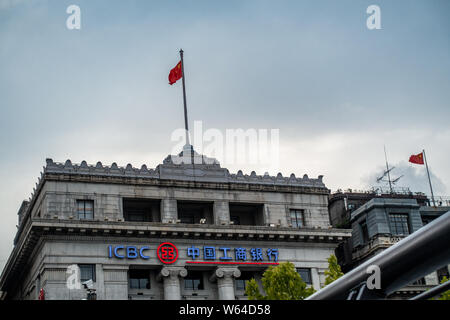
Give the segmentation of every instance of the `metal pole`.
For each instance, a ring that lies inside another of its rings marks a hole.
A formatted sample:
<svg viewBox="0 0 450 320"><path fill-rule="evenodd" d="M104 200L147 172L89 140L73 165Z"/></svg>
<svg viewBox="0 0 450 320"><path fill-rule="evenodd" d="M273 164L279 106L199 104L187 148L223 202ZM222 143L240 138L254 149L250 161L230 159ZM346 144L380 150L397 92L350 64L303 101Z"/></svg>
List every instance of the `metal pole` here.
<svg viewBox="0 0 450 320"><path fill-rule="evenodd" d="M307 298L307 300L344 300L348 298L350 292L355 291L363 282L367 287L367 281L371 274L367 271L370 266L378 266L380 270L381 289L368 290L374 294L372 297L379 296L384 298L420 278L425 276L450 263L450 223L450 212L448 212L429 223L400 241L364 262L338 279L328 285Z"/></svg>
<svg viewBox="0 0 450 320"><path fill-rule="evenodd" d="M184 118L185 122L186 138L186 145L190 145L188 127L187 108L186 98L185 83L184 60L183 62L183 51L184 50L180 49L181 64L182 70L182 83L183 89L184 109Z"/></svg>
<svg viewBox="0 0 450 320"><path fill-rule="evenodd" d="M389 184L390 189L390 193L393 194L393 192L390 176L389 168L387 158L386 149L384 144L384 149L386 164L387 171Z"/></svg>
<svg viewBox="0 0 450 320"><path fill-rule="evenodd" d="M434 207L436 206L435 203L433 191L430 177L429 170L427 163L425 151L424 149L423 152L426 168L429 182L431 193L433 205Z"/></svg>
<svg viewBox="0 0 450 320"><path fill-rule="evenodd" d="M435 297L446 291L450 289L450 281L448 281L446 282L441 284L410 299L408 300L423 300Z"/></svg>

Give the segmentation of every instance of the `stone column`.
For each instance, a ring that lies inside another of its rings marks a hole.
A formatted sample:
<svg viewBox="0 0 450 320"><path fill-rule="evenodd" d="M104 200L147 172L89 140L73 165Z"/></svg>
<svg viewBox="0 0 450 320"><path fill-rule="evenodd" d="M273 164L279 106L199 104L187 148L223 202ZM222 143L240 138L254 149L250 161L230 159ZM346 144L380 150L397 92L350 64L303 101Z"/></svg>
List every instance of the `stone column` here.
<svg viewBox="0 0 450 320"><path fill-rule="evenodd" d="M311 268L312 287L316 290L320 290L321 286L320 285L320 279L319 272L317 268Z"/></svg>
<svg viewBox="0 0 450 320"><path fill-rule="evenodd" d="M210 278L211 282L217 281L218 290L218 294L219 300L235 300L234 279L240 277L241 273L237 267L218 267Z"/></svg>
<svg viewBox="0 0 450 320"><path fill-rule="evenodd" d="M96 264L96 280L95 287L97 296L97 300L104 300L105 298L105 291L104 278L103 265L101 264Z"/></svg>
<svg viewBox="0 0 450 320"><path fill-rule="evenodd" d="M172 220L172 223L176 222L177 218L177 200L175 199L171 199L167 198L169 199L162 199L161 204L161 222L166 223L167 223Z"/></svg>
<svg viewBox="0 0 450 320"><path fill-rule="evenodd" d="M180 277L184 277L187 276L187 270L182 267L163 267L157 277L159 281L162 277L164 289L164 300L181 300Z"/></svg>
<svg viewBox="0 0 450 320"><path fill-rule="evenodd" d="M229 204L227 201L214 201L214 220L215 224L220 225L228 225L230 221Z"/></svg>

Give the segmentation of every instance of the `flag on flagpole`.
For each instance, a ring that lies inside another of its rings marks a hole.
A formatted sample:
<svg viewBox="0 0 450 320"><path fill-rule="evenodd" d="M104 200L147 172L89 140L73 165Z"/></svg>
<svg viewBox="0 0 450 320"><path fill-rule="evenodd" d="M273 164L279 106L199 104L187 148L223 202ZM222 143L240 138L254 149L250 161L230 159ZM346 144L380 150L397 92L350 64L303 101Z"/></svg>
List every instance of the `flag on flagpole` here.
<svg viewBox="0 0 450 320"><path fill-rule="evenodd" d="M172 85L178 80L182 78L183 75L181 61L170 71L168 78L169 80L169 84Z"/></svg>
<svg viewBox="0 0 450 320"><path fill-rule="evenodd" d="M416 164L424 165L424 161L423 152L422 152L416 155L411 155L409 159L409 162Z"/></svg>

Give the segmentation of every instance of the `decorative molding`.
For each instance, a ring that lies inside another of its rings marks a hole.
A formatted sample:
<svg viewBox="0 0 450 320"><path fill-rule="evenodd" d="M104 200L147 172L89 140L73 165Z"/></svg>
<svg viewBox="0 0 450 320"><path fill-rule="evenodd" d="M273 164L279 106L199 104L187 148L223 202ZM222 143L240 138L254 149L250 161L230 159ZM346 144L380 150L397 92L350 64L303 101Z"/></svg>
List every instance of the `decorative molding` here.
<svg viewBox="0 0 450 320"><path fill-rule="evenodd" d="M218 267L213 273L209 279L212 283L213 282L217 281L220 277L220 279L228 280L234 277L235 278L239 278L241 275L241 271L236 267Z"/></svg>
<svg viewBox="0 0 450 320"><path fill-rule="evenodd" d="M163 162L154 169L148 169L144 163L140 168L136 168L129 164L125 167L119 167L115 162L110 166L104 166L100 161L95 165L88 165L85 160L78 164L73 164L69 159L64 163L55 162L51 159L46 159L46 165L44 168L44 173L87 175L115 177L130 177L146 179L173 180L205 182L228 183L286 186L313 187L318 188L327 188L323 182L323 176L319 175L317 179L310 178L305 174L302 178L298 178L292 173L289 177L285 177L279 172L277 176L263 175L257 175L253 170L250 175L245 174L240 170L235 174L230 174L227 168L222 168L217 160L194 152L194 164L187 160L192 158L182 156L183 152L176 156L169 155Z"/></svg>
<svg viewBox="0 0 450 320"><path fill-rule="evenodd" d="M157 281L161 281L162 279L167 278L172 281L174 281L178 280L178 277L186 277L188 273L187 269L183 267L166 267L166 266L162 268L160 272L157 276Z"/></svg>

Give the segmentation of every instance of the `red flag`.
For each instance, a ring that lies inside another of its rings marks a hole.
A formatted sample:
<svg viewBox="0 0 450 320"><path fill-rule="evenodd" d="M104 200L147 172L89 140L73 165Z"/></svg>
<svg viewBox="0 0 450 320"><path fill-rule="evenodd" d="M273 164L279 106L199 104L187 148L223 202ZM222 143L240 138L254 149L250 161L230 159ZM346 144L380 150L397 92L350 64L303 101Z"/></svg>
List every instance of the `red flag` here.
<svg viewBox="0 0 450 320"><path fill-rule="evenodd" d="M423 153L423 152L416 155L411 155L409 159L409 162L416 164L419 164L423 165L424 163Z"/></svg>
<svg viewBox="0 0 450 320"><path fill-rule="evenodd" d="M43 288L41 288L39 292L39 295L38 300L45 300L45 292Z"/></svg>
<svg viewBox="0 0 450 320"><path fill-rule="evenodd" d="M172 85L178 80L181 79L182 75L182 70L181 61L170 71L168 79L169 79L169 84Z"/></svg>

